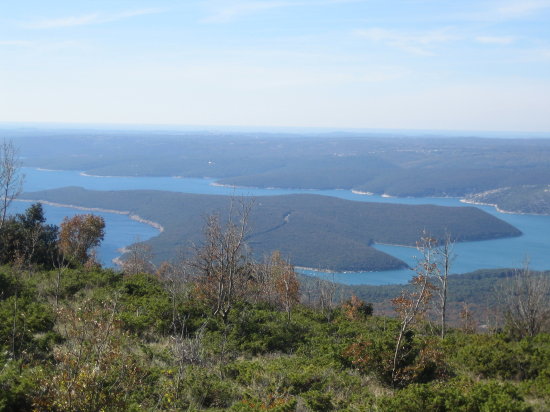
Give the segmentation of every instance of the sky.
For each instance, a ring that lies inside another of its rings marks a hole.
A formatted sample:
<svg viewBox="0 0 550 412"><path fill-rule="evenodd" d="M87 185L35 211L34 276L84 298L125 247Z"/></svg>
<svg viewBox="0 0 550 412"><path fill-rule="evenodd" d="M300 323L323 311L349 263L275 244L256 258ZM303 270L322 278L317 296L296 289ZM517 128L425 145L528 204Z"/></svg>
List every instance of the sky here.
<svg viewBox="0 0 550 412"><path fill-rule="evenodd" d="M18 0L0 0L0 122L44 122L220 126L409 129L550 132L550 0L108 0Z"/></svg>

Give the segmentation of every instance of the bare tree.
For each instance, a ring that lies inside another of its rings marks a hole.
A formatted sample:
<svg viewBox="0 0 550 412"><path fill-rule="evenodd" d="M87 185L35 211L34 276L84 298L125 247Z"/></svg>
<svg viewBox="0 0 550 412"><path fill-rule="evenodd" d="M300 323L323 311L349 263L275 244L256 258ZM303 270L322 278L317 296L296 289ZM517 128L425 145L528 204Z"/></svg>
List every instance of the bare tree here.
<svg viewBox="0 0 550 412"><path fill-rule="evenodd" d="M146 273L151 274L155 272L155 265L152 263L153 255L151 246L145 243L138 241L127 248L125 259L120 262L123 272L127 275L135 275L141 273Z"/></svg>
<svg viewBox="0 0 550 412"><path fill-rule="evenodd" d="M504 319L512 334L518 338L531 337L546 329L550 324L550 305L547 304L550 297L550 278L547 274L537 273L533 274L526 263L521 270L517 270L514 276L508 279L500 285L499 296Z"/></svg>
<svg viewBox="0 0 550 412"><path fill-rule="evenodd" d="M273 305L277 304L277 293L273 279L274 264L273 255L268 256L264 256L263 261L254 265L254 283L253 287L254 291L250 297L252 303L265 302Z"/></svg>
<svg viewBox="0 0 550 412"><path fill-rule="evenodd" d="M460 327L463 332L467 334L474 334L477 329L477 323L474 317L474 315L470 305L463 302L463 307L460 313L460 317L461 321L460 323Z"/></svg>
<svg viewBox="0 0 550 412"><path fill-rule="evenodd" d="M438 286L436 291L439 298L437 310L438 310L440 319L441 338L444 338L446 333L446 317L447 303L448 281L448 276L450 273L452 263L455 257L454 250L454 243L449 233L446 233L444 238L436 248L435 251L435 257L437 266L433 272L433 277L437 280Z"/></svg>
<svg viewBox="0 0 550 412"><path fill-rule="evenodd" d="M403 291L399 297L392 299L394 307L400 318L401 322L399 331L394 351L392 370L392 382L397 383L399 379L400 364L406 355L405 344L405 339L414 324L423 319L428 308L433 293L434 287L430 282L437 268L434 249L435 241L433 238L423 236L417 244L417 248L421 255L418 259L415 269L416 274L411 281L412 290Z"/></svg>
<svg viewBox="0 0 550 412"><path fill-rule="evenodd" d="M196 249L196 255L192 265L198 273L198 279L201 293L211 305L213 316L221 316L223 320L227 322L227 317L239 295L247 292L247 284L251 277L252 268L245 240L248 233L248 225L251 208L251 204L243 201L239 201L239 210L235 211L235 201L232 200L229 212L225 224L221 222L220 217L216 215L212 215L207 218L204 230L204 244Z"/></svg>
<svg viewBox="0 0 550 412"><path fill-rule="evenodd" d="M20 164L17 151L12 141L8 141L4 140L0 145L0 195L2 198L0 205L0 228L2 227L6 219L7 211L12 201L21 193L24 177L20 172Z"/></svg>
<svg viewBox="0 0 550 412"><path fill-rule="evenodd" d="M326 317L327 321L330 321L332 317L334 308L336 307L336 293L338 288L333 275L332 279L318 279L316 284L318 296L318 305L321 311Z"/></svg>
<svg viewBox="0 0 550 412"><path fill-rule="evenodd" d="M56 312L58 308L62 282L64 277L64 275L69 266L69 262L65 260L62 254L58 250L52 251L52 260L56 275L55 278L54 292L55 304Z"/></svg>
<svg viewBox="0 0 550 412"><path fill-rule="evenodd" d="M175 334L185 326L185 320L179 309L183 301L187 298L190 291L191 271L188 261L181 255L178 259L173 262L162 262L156 271L156 274L163 284L165 289L169 293L172 309L172 323L171 328Z"/></svg>
<svg viewBox="0 0 550 412"><path fill-rule="evenodd" d="M190 364L197 365L203 365L206 361L206 346L204 341L207 323L205 322L197 329L193 335L188 334L184 322L178 330L173 333L170 340L170 348L176 362L176 372L174 382L175 388L174 395L177 401L181 395L181 389L185 376L186 366Z"/></svg>
<svg viewBox="0 0 550 412"><path fill-rule="evenodd" d="M280 252L276 251L271 255L271 278L274 283L278 304L287 312L287 321L290 322L292 309L299 301L299 292L300 286L293 266L280 255Z"/></svg>
<svg viewBox="0 0 550 412"><path fill-rule="evenodd" d="M449 233L445 233L443 239L439 240L431 236L424 231L419 242L417 244L417 248L421 255L418 262L422 268L425 275L432 279L435 283L434 293L438 296L433 309L439 318L440 334L441 338L444 338L446 333L446 324L448 284L448 277L455 257L454 250L454 241Z"/></svg>

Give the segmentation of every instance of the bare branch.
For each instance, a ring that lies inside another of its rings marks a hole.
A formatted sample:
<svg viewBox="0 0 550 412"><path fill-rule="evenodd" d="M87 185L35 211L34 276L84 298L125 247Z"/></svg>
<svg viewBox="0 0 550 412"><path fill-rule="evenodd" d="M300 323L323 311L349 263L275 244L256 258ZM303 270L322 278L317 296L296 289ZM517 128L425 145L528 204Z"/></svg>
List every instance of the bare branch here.
<svg viewBox="0 0 550 412"><path fill-rule="evenodd" d="M0 208L0 228L3 226L6 219L7 211L11 203L22 191L24 177L20 172L20 164L17 150L11 141L4 140L0 145L0 195L1 199Z"/></svg>

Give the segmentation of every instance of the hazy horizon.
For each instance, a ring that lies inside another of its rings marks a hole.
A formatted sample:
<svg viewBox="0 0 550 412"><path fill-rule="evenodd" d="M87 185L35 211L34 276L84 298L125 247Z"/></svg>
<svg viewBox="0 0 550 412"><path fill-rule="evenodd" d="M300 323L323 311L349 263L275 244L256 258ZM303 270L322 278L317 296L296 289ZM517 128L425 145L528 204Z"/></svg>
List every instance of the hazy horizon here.
<svg viewBox="0 0 550 412"><path fill-rule="evenodd" d="M45 2L31 0L0 5L0 60L0 122L104 124L199 125L194 127L304 128L309 127L343 130L497 131L521 133L550 133L550 0L413 1L407 0L188 0L160 0L72 2L65 0Z"/></svg>
<svg viewBox="0 0 550 412"><path fill-rule="evenodd" d="M221 125L217 126L207 125L158 124L94 123L68 123L46 122L0 122L0 130L34 130L41 132L61 131L65 132L92 131L135 132L168 133L172 132L177 133L267 133L296 134L300 135L315 134L325 135L330 134L355 135L365 134L370 135L380 135L380 137L432 137L505 138L509 139L518 138L550 138L550 132L507 131L497 130L448 130L426 129L397 129L379 128L309 127L269 126L233 126Z"/></svg>

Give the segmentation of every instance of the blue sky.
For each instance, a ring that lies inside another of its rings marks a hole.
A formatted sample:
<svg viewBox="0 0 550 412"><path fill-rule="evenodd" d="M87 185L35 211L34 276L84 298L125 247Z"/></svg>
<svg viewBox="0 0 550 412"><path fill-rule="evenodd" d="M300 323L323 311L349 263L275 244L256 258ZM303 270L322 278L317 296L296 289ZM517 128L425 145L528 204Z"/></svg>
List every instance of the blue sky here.
<svg viewBox="0 0 550 412"><path fill-rule="evenodd" d="M51 122L306 127L529 131L550 132L550 0L232 0L32 1L0 1L0 122Z"/></svg>

